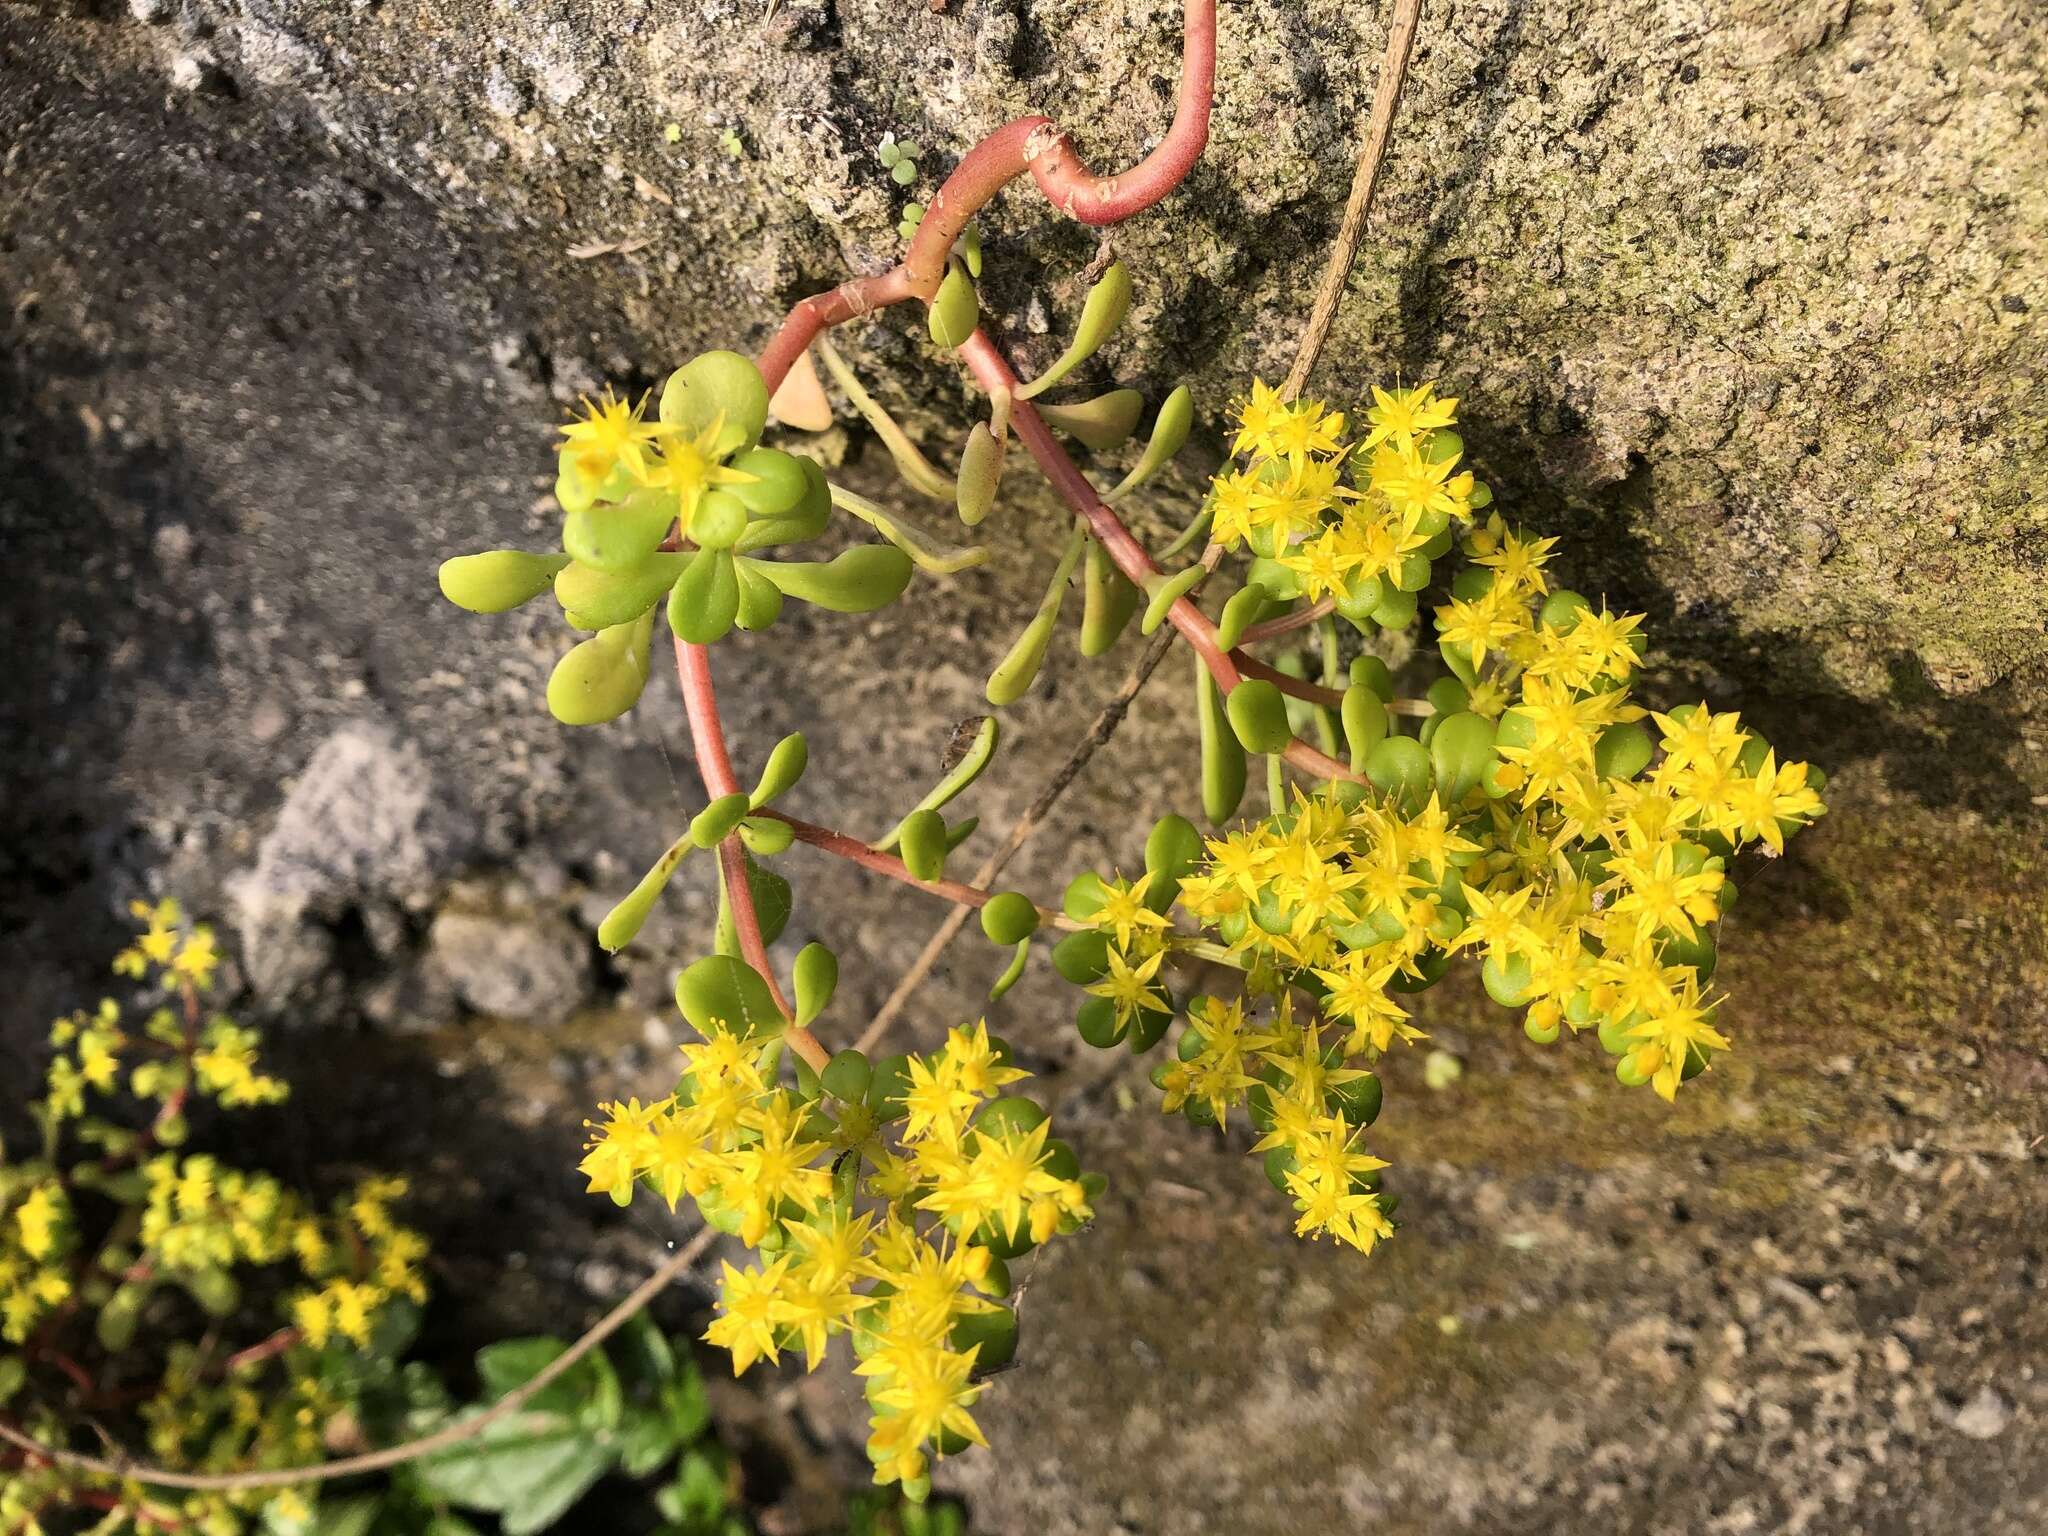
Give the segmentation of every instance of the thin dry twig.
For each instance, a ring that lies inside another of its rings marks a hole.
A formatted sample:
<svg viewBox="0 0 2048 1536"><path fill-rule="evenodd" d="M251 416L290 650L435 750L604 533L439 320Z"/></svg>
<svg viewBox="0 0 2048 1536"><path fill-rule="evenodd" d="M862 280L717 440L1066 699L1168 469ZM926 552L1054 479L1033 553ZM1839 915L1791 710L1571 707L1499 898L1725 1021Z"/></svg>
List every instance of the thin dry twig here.
<svg viewBox="0 0 2048 1536"><path fill-rule="evenodd" d="M42 1444L4 1420L0 1420L0 1438L37 1461L154 1487L217 1491L296 1486L384 1469L429 1456L475 1437L491 1424L513 1414L626 1323L699 1258L718 1234L706 1225L593 1326L527 1382L475 1415L417 1440L360 1455L298 1468L280 1468L234 1473L185 1473L128 1460L100 1458Z"/></svg>
<svg viewBox="0 0 2048 1536"><path fill-rule="evenodd" d="M976 871L971 884L986 889L1034 834L1044 818L1098 750L1114 735L1136 696L1172 646L1175 631L1164 626L1156 632L1114 695L1105 703L1074 750L1011 829L1003 845ZM935 966L943 951L966 923L971 908L957 905L932 935L859 1038L855 1048L864 1052L872 1048Z"/></svg>
<svg viewBox="0 0 2048 1536"><path fill-rule="evenodd" d="M1283 398L1293 399L1306 383L1326 341L1362 239L1381 163L1384 159L1419 20L1422 0L1395 0L1380 79L1366 136L1357 159L1349 200L1292 367L1282 389Z"/></svg>

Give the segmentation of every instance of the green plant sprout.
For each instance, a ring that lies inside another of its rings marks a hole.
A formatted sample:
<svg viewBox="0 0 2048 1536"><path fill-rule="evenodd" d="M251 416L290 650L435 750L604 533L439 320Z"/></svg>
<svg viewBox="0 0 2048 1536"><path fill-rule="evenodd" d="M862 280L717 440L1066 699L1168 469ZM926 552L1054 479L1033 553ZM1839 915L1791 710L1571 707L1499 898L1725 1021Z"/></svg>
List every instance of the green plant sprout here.
<svg viewBox="0 0 2048 1536"><path fill-rule="evenodd" d="M898 186L908 187L917 180L919 173L917 162L920 151L912 141L896 139L894 131L886 132L877 149L877 157L881 165L890 171L892 181Z"/></svg>

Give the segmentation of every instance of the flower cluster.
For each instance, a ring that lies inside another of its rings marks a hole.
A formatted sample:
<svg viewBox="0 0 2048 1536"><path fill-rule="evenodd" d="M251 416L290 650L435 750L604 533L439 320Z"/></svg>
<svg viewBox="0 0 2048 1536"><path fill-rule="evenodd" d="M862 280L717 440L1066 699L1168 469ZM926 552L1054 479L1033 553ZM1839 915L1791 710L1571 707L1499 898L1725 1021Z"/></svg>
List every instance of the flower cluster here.
<svg viewBox="0 0 2048 1536"><path fill-rule="evenodd" d="M742 1036L714 1018L703 1025L704 1041L683 1047L687 1064L675 1094L647 1106L634 1100L606 1105L581 1166L593 1190L623 1201L643 1182L671 1205L687 1195L709 1222L758 1250L753 1264L724 1270L719 1313L705 1337L730 1352L735 1370L800 1349L808 1370L819 1366L834 1335L849 1335L872 1409L869 1449L878 1481L926 1487L929 1457L983 1442L970 1410L984 1387L978 1375L1006 1362L1015 1346L1016 1314L999 1300L1010 1288L1006 1260L1088 1220L1094 1185L1034 1102L1003 1091L1026 1077L983 1024L953 1029L938 1053L869 1062L856 1051L840 1052L821 1076L800 1068L790 1083L781 1082L782 1035Z"/></svg>
<svg viewBox="0 0 2048 1536"><path fill-rule="evenodd" d="M1438 399L1428 383L1412 390L1376 391L1365 437L1355 442L1347 436L1347 417L1315 401L1289 401L1257 382L1241 405L1233 453L1243 462L1215 478L1211 495L1214 537L1228 547L1247 547L1257 558L1250 579L1275 598L1331 599L1346 617L1399 626L1415 613L1416 596L1429 582L1432 559L1449 552L1455 522L1469 524L1474 508L1489 505L1491 493L1458 465L1463 445L1452 431L1457 400Z"/></svg>
<svg viewBox="0 0 2048 1536"><path fill-rule="evenodd" d="M1378 1171L1388 1164L1362 1150L1359 1137L1378 1112L1381 1090L1375 1074L1344 1062L1354 1053L1339 1045L1324 1046L1316 1019L1296 1020L1292 997L1283 992L1265 1024L1247 1022L1243 999L1193 998L1175 1062L1154 1069L1165 1112L1183 1112L1196 1124L1226 1125L1231 1108L1246 1104L1254 1128L1262 1133L1251 1150L1264 1154L1269 1179L1295 1202L1297 1236L1329 1236L1367 1253L1391 1232L1392 1199L1380 1196Z"/></svg>
<svg viewBox="0 0 2048 1536"><path fill-rule="evenodd" d="M1063 972L1091 993L1076 1022L1089 1043L1148 1049L1166 1035L1176 1011L1164 965L1177 957L1222 962L1245 973L1242 999L1194 998L1174 1061L1154 1070L1167 1110L1210 1125L1246 1107L1273 1182L1295 1200L1299 1231L1370 1247L1390 1230L1375 1159L1356 1143L1379 1109L1378 1057L1421 1033L1401 999L1432 986L1460 953L1477 957L1485 990L1500 1004L1522 1010L1531 1041L1594 1030L1626 1085L1648 1085L1666 1101L1731 1044L1716 1022L1714 926L1735 896L1728 864L1745 847L1780 854L1789 833L1823 813L1819 770L1786 762L1736 715L1690 704L1657 714L1633 702L1630 690L1645 643L1640 621L1550 584L1553 545L1472 512L1492 498L1456 467L1455 405L1426 386L1375 396L1365 439L1347 444L1343 416L1254 387L1235 447L1250 462L1216 480L1216 535L1249 544L1261 565L1295 573L1301 596L1335 595L1335 608L1367 635L1413 616L1352 600L1391 573L1404 593L1428 583L1428 561L1457 543L1466 560L1435 613L1439 652L1448 670L1418 699L1396 699L1392 672L1369 652L1352 660L1340 716L1357 781L1275 791L1270 813L1193 847L1194 828L1174 817L1154 829L1143 882L1084 877L1068 890L1067 914L1093 925L1055 951ZM1329 625L1323 673L1342 675ZM1175 903L1199 931L1172 926Z"/></svg>

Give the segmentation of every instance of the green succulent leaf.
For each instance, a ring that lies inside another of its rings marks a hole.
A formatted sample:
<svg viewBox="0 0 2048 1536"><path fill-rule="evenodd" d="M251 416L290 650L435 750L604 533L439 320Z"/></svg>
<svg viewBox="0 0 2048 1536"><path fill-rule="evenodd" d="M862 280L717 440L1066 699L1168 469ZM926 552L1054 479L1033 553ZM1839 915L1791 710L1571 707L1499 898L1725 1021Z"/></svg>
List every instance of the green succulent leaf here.
<svg viewBox="0 0 2048 1536"><path fill-rule="evenodd" d="M1494 746L1495 727L1492 721L1473 713L1461 711L1444 716L1433 734L1429 749L1436 782L1446 803L1456 805L1479 784L1482 776L1497 759Z"/></svg>
<svg viewBox="0 0 2048 1536"><path fill-rule="evenodd" d="M1210 573L1203 565L1197 564L1171 576L1159 575L1150 579L1146 585L1147 602L1140 624L1140 633L1148 636L1157 630L1174 604L1202 583Z"/></svg>
<svg viewBox="0 0 2048 1536"><path fill-rule="evenodd" d="M1147 445L1139 461L1105 499L1113 503L1154 477L1185 445L1193 424L1194 410L1191 391L1184 383L1173 390L1159 410Z"/></svg>
<svg viewBox="0 0 2048 1536"><path fill-rule="evenodd" d="M792 972L795 995L796 1023L806 1028L823 1013L835 992L838 978L838 962L833 952L821 943L815 942L805 945L796 958Z"/></svg>
<svg viewBox="0 0 2048 1536"><path fill-rule="evenodd" d="M909 872L920 881L930 882L942 879L948 850L946 823L936 810L918 810L906 817L898 830L898 840L902 859Z"/></svg>
<svg viewBox="0 0 2048 1536"><path fill-rule="evenodd" d="M777 514L757 516L742 533L732 548L742 555L757 549L805 542L821 535L829 524L834 497L823 470L814 460L804 457L796 459L805 484L802 494L789 510Z"/></svg>
<svg viewBox="0 0 2048 1536"><path fill-rule="evenodd" d="M1384 702L1391 703L1395 695L1395 686L1391 672L1384 660L1372 655L1359 655L1350 662L1349 675L1351 684L1366 687Z"/></svg>
<svg viewBox="0 0 2048 1536"><path fill-rule="evenodd" d="M995 716L980 716L956 729L956 741L967 725L972 724L973 732L953 765L916 805L911 814L941 809L976 781L992 760L1000 739L1000 725ZM902 834L903 826L900 822L886 837L871 846L885 852L896 845Z"/></svg>
<svg viewBox="0 0 2048 1536"><path fill-rule="evenodd" d="M701 550L673 586L669 601L668 616L670 628L678 638L693 644L710 644L730 632L738 619L741 597L741 586L735 557L726 549Z"/></svg>
<svg viewBox="0 0 2048 1536"><path fill-rule="evenodd" d="M1199 655L1193 656L1201 755L1201 785L1204 815L1212 825L1220 826L1237 813L1246 786L1247 768L1245 749L1228 722L1223 699L1212 676Z"/></svg>
<svg viewBox="0 0 2048 1536"><path fill-rule="evenodd" d="M1176 814L1169 814L1158 821L1148 836L1144 852L1145 866L1148 872L1176 885L1201 862L1204 852L1203 839L1191 821Z"/></svg>
<svg viewBox="0 0 2048 1536"><path fill-rule="evenodd" d="M981 908L980 922L985 935L995 944L1014 945L1030 937L1038 928L1040 919L1036 907L1025 894L1015 891L997 893Z"/></svg>
<svg viewBox="0 0 2048 1536"><path fill-rule="evenodd" d="M750 809L758 810L770 804L798 782L806 770L808 762L807 741L801 733L792 733L780 740L770 753L749 798Z"/></svg>
<svg viewBox="0 0 2048 1536"><path fill-rule="evenodd" d="M1090 540L1085 559L1080 649L1082 656L1091 657L1105 653L1114 645L1142 603L1142 593L1116 567L1105 549L1097 542Z"/></svg>
<svg viewBox="0 0 2048 1536"><path fill-rule="evenodd" d="M745 562L787 596L834 612L859 613L881 608L901 595L908 584L914 567L909 555L891 545L863 545L845 551L827 562Z"/></svg>
<svg viewBox="0 0 2048 1536"><path fill-rule="evenodd" d="M1003 440L996 437L986 423L977 422L970 430L955 478L956 509L962 523L970 527L979 526L993 505L998 491L1005 456Z"/></svg>
<svg viewBox="0 0 2048 1536"><path fill-rule="evenodd" d="M754 361L739 354L721 350L704 353L675 371L664 385L658 409L659 421L696 438L716 424L719 429L713 452L723 458L757 443L768 418L769 391Z"/></svg>
<svg viewBox="0 0 2048 1536"><path fill-rule="evenodd" d="M1024 974L1031 946L1030 939L1026 938L1016 941L1012 960L993 985L988 995L988 1001L993 1002L998 1000L1014 987Z"/></svg>
<svg viewBox="0 0 2048 1536"><path fill-rule="evenodd" d="M1275 684L1264 679L1245 679L1230 691L1225 703L1230 726L1237 739L1247 751L1272 754L1281 752L1293 738L1287 715L1285 696Z"/></svg>
<svg viewBox="0 0 2048 1536"><path fill-rule="evenodd" d="M692 554L681 552L657 552L629 571L606 571L572 561L560 570L554 580L555 596L569 623L577 629L602 630L633 621L653 608L694 562Z"/></svg>
<svg viewBox="0 0 2048 1536"><path fill-rule="evenodd" d="M735 567L738 589L736 621L739 628L748 632L759 632L772 626L780 616L784 599L780 589L752 566L752 562L738 562Z"/></svg>
<svg viewBox="0 0 2048 1536"><path fill-rule="evenodd" d="M620 574L635 570L656 552L679 515L678 499L673 492L638 487L617 502L600 502L566 514L563 526L563 549L578 562L597 571Z"/></svg>
<svg viewBox="0 0 2048 1536"><path fill-rule="evenodd" d="M447 559L438 570L439 590L450 602L471 612L491 614L513 610L547 590L561 570L571 562L568 554L536 554L513 550L497 550Z"/></svg>
<svg viewBox="0 0 2048 1536"><path fill-rule="evenodd" d="M1080 441L1092 451L1107 452L1127 441L1134 431L1143 408L1143 396L1135 389L1117 389L1084 402L1060 405L1042 404L1036 408L1048 424Z"/></svg>
<svg viewBox="0 0 2048 1536"><path fill-rule="evenodd" d="M682 972L676 984L676 1004L688 1022L708 1039L720 1024L743 1039L757 1039L781 1030L786 1022L776 1007L765 980L743 960L719 954L696 961Z"/></svg>
<svg viewBox="0 0 2048 1536"><path fill-rule="evenodd" d="M1389 735L1367 754L1364 771L1369 781L1383 793L1412 809L1419 808L1426 801L1433 776L1433 767L1426 749L1413 737Z"/></svg>
<svg viewBox="0 0 2048 1536"><path fill-rule="evenodd" d="M1245 630L1258 621L1271 603L1266 590L1256 584L1248 584L1226 601L1217 624L1217 643L1225 650L1235 649L1240 642Z"/></svg>
<svg viewBox="0 0 2048 1536"><path fill-rule="evenodd" d="M751 808L747 794L736 792L714 800L692 820L689 831L690 838L697 848L709 849L715 847L734 831Z"/></svg>
<svg viewBox="0 0 2048 1536"><path fill-rule="evenodd" d="M849 512L866 523L910 557L918 568L934 575L948 575L986 563L990 553L986 545L951 546L933 537L902 516L841 486L833 485L830 492L832 504Z"/></svg>
<svg viewBox="0 0 2048 1536"><path fill-rule="evenodd" d="M1016 390L1017 398L1030 400L1062 379L1099 350L1128 314L1132 296L1132 279L1122 261L1114 261L1089 291L1074 338L1062 356L1036 378Z"/></svg>
<svg viewBox="0 0 2048 1536"><path fill-rule="evenodd" d="M929 307L928 324L933 341L942 348L955 349L964 344L979 324L979 305L973 282L962 264L949 262L947 273Z"/></svg>
<svg viewBox="0 0 2048 1536"><path fill-rule="evenodd" d="M1354 771L1363 771L1365 762L1373 750L1389 734L1390 722L1385 705L1380 696L1368 686L1354 683L1344 691L1340 714L1351 766Z"/></svg>
<svg viewBox="0 0 2048 1536"><path fill-rule="evenodd" d="M600 947L611 953L617 953L637 935L675 871L696 845L688 832L674 841L625 898L616 904L599 925L597 936Z"/></svg>
<svg viewBox="0 0 2048 1536"><path fill-rule="evenodd" d="M574 726L596 725L615 719L633 706L643 691L649 675L653 618L651 609L635 621L606 628L571 649L556 666L547 685L547 700L550 711L563 724Z"/></svg>
<svg viewBox="0 0 2048 1536"><path fill-rule="evenodd" d="M1051 613L1040 611L1025 627L991 673L985 688L985 696L992 707L1007 707L1022 698L1034 681L1048 651L1058 617L1056 610Z"/></svg>
<svg viewBox="0 0 2048 1536"><path fill-rule="evenodd" d="M809 483L804 457L774 449L757 447L735 457L728 467L751 478L745 481L731 483L723 488L756 517L776 516L791 512L805 499Z"/></svg>
<svg viewBox="0 0 2048 1536"><path fill-rule="evenodd" d="M749 816L740 822L738 832L745 846L751 853L764 857L776 856L786 851L795 839L794 829L788 822L774 816L758 817Z"/></svg>

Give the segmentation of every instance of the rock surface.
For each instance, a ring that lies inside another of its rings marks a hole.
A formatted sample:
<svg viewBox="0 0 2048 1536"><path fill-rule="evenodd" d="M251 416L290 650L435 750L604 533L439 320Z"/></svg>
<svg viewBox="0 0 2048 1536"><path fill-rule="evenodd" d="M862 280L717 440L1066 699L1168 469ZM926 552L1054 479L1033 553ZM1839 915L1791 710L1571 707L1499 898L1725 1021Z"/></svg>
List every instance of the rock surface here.
<svg viewBox="0 0 2048 1536"><path fill-rule="evenodd" d="M1076 1048L1069 995L1037 969L996 1013L1116 1186L1096 1230L1030 1276L1025 1363L990 1394L999 1455L949 1467L988 1531L2037 1531L2047 1522L2042 1113L2047 1088L2048 574L2044 40L2030 1L1734 0L1689 10L1640 0L1431 3L1372 231L1318 384L1346 398L1397 372L1462 394L1472 453L1512 511L1563 539L1568 580L1651 614L1655 702L1708 692L1835 773L1832 816L1744 893L1723 969L1741 1049L1671 1116L1619 1092L1586 1052L1538 1051L1466 994L1433 995L1426 1024L1466 1071L1432 1094L1419 1050L1394 1064L1381 1134L1409 1225L1369 1263L1300 1245L1241 1149L1157 1120L1141 1070ZM539 694L563 639L545 606L482 621L433 600L432 568L447 553L551 538L546 437L566 401L610 378L638 387L705 344L756 344L794 298L895 258L897 217L979 132L1028 107L1055 112L1100 167L1137 154L1171 108L1174 7L1163 0L780 0L768 3L183 0L175 6L0 6L0 543L10 558L0 705L0 955L18 1004L0 1028L0 1082L28 1080L48 1017L94 994L128 897L168 889L236 924L256 1006L323 1027L290 1036L332 1114L291 1128L292 1156L418 1170L462 1296L554 1321L593 1252L632 1268L649 1243L569 1174L578 1123L601 1092L663 1090L673 964L701 942L715 899L704 867L687 868L636 945L599 963L586 936L700 801L672 692L601 732L554 727ZM1223 402L1255 372L1281 374L1341 203L1382 36L1376 10L1320 0L1227 3L1212 151L1175 203L1116 232L1141 300L1107 360L1154 398L1186 377L1205 407L1188 474L1213 461ZM1061 521L1013 474L989 563L869 619L801 616L720 651L722 696L743 765L799 724L814 748L801 808L872 837L912 800L1043 584ZM1188 800L1192 749L1176 658L1008 878L1033 891L1135 857L1134 827ZM1096 241L1015 191L985 218L989 309L1031 365L1061 348ZM800 904L784 949L821 937L842 954L844 1019L871 1011L937 919L910 897L792 854ZM1056 656L966 807L1000 829L1028 804L1136 646L1104 665ZM938 457L966 426L965 390L911 316L848 331L846 349ZM977 1010L997 964L969 932L917 1010L918 1033ZM805 1389L817 1438L842 1455L859 1413L831 1372ZM848 481L898 503L871 442L839 434ZM888 131L919 143L924 180L896 189L873 152ZM1138 509L1149 534L1185 519L1184 495ZM507 948L532 979L497 991Z"/></svg>

